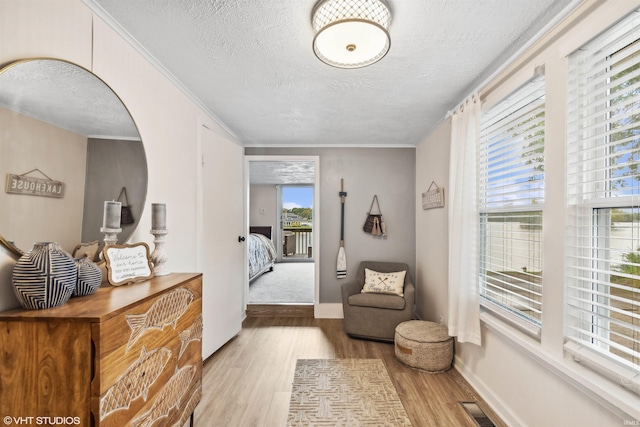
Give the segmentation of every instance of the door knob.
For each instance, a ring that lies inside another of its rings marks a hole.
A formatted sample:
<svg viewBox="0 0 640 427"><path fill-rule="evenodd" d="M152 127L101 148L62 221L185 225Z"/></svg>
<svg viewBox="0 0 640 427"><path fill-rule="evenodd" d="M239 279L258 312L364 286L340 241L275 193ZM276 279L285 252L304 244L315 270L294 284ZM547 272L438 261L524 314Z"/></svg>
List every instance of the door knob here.
<svg viewBox="0 0 640 427"><path fill-rule="evenodd" d="M245 237L243 236L239 236L238 238L238 242L242 243L243 242L245 241Z"/></svg>

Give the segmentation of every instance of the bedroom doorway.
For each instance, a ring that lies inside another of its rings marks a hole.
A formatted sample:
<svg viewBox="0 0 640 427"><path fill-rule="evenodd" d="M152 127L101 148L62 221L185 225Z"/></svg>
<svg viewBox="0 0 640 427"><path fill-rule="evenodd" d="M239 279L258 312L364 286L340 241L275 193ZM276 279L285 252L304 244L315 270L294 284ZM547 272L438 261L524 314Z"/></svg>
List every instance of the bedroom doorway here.
<svg viewBox="0 0 640 427"><path fill-rule="evenodd" d="M317 175L319 160L318 156L245 156L246 161L245 176L248 197L247 214L249 228L254 230L265 226L272 229L272 241L277 253L272 270L267 269L256 277L251 277L246 288L246 297L247 315L254 315L257 309L265 313L280 310L284 312L296 312L300 307L313 315L313 309L318 300L318 270L319 240L317 230L319 222Z"/></svg>

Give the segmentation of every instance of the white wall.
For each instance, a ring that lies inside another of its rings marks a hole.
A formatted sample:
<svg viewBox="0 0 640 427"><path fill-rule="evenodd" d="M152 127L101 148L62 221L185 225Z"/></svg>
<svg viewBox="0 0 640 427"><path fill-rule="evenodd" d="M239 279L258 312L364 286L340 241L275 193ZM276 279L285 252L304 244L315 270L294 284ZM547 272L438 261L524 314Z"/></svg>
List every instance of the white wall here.
<svg viewBox="0 0 640 427"><path fill-rule="evenodd" d="M198 123L202 123L221 134L226 132L112 29L78 0L0 0L0 66L28 57L50 57L64 59L91 70L109 85L125 104L137 125L144 144L148 162L149 182L146 204L140 212L141 222L129 241L144 241L152 246L150 204L160 202L167 204L167 249L169 257L168 266L169 271L196 271L198 214L197 209L197 155ZM11 286L11 272L14 259L0 247L0 311L17 305ZM242 213L242 206L230 209Z"/></svg>
<svg viewBox="0 0 640 427"><path fill-rule="evenodd" d="M546 65L546 124L545 165L546 183L544 231L544 282L542 339L538 341L525 336L487 313L482 316L482 346L456 343L455 366L510 426L617 426L637 422L640 406L640 397L584 368L563 353L563 298L564 174L564 146L566 131L566 56L623 16L640 5L640 1L586 1L571 18L572 25L558 27L480 91L486 109L532 76L535 66ZM447 185L451 120L447 120L422 142L416 149L416 245L418 284L418 311L425 319L437 321L441 315L447 322L447 212L422 211L420 195L432 180Z"/></svg>
<svg viewBox="0 0 640 427"><path fill-rule="evenodd" d="M416 306L417 315L424 320L439 322L441 317L446 320L448 315L447 306L447 265L448 261L447 240L448 175L449 169L449 141L451 128L449 119L439 127L416 148ZM426 192L433 181L440 187L444 187L445 207L423 210L422 205L421 193Z"/></svg>
<svg viewBox="0 0 640 427"><path fill-rule="evenodd" d="M25 251L31 249L34 242L51 241L60 243L63 248L70 253L81 240L81 236L85 187L85 167L87 152L87 138L83 136L4 108L0 108L0 179L2 179L2 192L0 192L0 232L6 239L14 241L17 247ZM35 169L40 170L28 174L29 177L44 179L48 176L55 181L62 181L65 185L63 198L11 194L4 191L4 184L7 174L23 174Z"/></svg>
<svg viewBox="0 0 640 427"><path fill-rule="evenodd" d="M273 226L273 235L274 241L276 236L275 232L277 227L277 219L279 212L277 205L277 189L275 185L251 185L249 197L249 226Z"/></svg>

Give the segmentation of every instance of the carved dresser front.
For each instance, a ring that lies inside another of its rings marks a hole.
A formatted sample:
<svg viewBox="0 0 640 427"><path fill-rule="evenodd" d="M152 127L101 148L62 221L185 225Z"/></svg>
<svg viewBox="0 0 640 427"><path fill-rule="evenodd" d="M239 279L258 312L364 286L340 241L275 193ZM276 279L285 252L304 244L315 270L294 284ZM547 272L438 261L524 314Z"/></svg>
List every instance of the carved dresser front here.
<svg viewBox="0 0 640 427"><path fill-rule="evenodd" d="M5 425L32 425L131 426L181 426L189 419L200 399L202 390L202 274L175 273L128 285L116 287L105 284L93 295L71 299L66 305L44 310L13 310L0 313L0 411Z"/></svg>

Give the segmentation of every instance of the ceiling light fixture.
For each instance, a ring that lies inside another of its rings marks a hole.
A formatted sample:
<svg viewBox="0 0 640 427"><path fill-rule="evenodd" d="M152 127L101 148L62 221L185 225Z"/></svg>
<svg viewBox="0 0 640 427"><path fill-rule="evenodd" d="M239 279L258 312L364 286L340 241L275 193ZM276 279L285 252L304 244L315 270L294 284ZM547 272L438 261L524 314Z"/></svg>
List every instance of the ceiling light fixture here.
<svg viewBox="0 0 640 427"><path fill-rule="evenodd" d="M314 52L319 59L332 66L340 68L358 68L373 64L385 56L390 47L390 39L388 31L391 19L390 9L383 0L322 0L316 6L313 13L312 24L316 34L313 43Z"/></svg>

